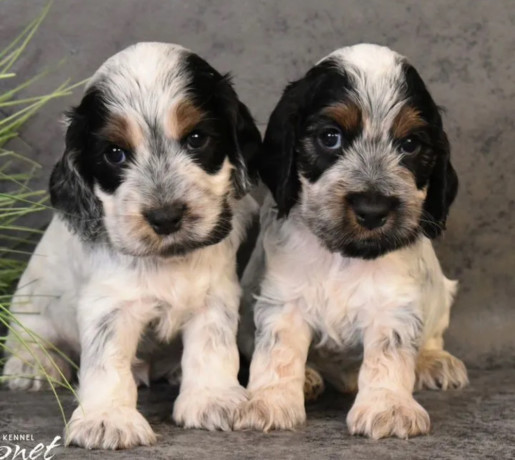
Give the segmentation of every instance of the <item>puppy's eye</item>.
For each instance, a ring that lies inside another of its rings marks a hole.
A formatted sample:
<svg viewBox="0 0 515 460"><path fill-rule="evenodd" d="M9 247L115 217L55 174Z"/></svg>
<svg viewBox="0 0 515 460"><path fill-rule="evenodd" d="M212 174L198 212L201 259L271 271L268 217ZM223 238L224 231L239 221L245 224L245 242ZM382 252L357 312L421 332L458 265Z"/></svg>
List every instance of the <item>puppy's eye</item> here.
<svg viewBox="0 0 515 460"><path fill-rule="evenodd" d="M109 147L105 154L104 154L106 161L110 164L115 166L119 166L125 163L127 159L127 152L123 149L117 146L113 145L113 146Z"/></svg>
<svg viewBox="0 0 515 460"><path fill-rule="evenodd" d="M420 141L415 137L414 136L410 136L401 140L399 147L401 153L410 154L416 153L419 149L420 149L421 145Z"/></svg>
<svg viewBox="0 0 515 460"><path fill-rule="evenodd" d="M327 149L334 150L341 148L342 144L342 134L338 129L334 128L328 128L318 134L318 141L322 147Z"/></svg>
<svg viewBox="0 0 515 460"><path fill-rule="evenodd" d="M188 135L186 139L186 147L190 150L198 150L206 146L209 140L209 136L201 131L194 131Z"/></svg>

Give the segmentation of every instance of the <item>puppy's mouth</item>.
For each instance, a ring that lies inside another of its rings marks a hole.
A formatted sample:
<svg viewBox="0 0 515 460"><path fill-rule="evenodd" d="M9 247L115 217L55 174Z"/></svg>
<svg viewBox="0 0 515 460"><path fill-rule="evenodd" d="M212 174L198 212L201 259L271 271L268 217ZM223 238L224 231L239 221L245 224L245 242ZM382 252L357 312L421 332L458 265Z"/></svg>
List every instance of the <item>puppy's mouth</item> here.
<svg viewBox="0 0 515 460"><path fill-rule="evenodd" d="M218 243L228 236L232 228L232 224L231 219L232 215L229 210L228 214L223 212L216 224L204 237L194 235L195 222L201 220L201 216L192 216L188 226L186 226L175 235L162 239L161 242L154 255L161 257L178 257L186 255L198 249L213 245Z"/></svg>
<svg viewBox="0 0 515 460"><path fill-rule="evenodd" d="M337 251L346 257L351 257L365 259L369 260L377 258L395 250L405 247L413 243L416 239L419 232L417 230L401 236L396 234L388 235L384 235L373 238L350 239L337 247Z"/></svg>
<svg viewBox="0 0 515 460"><path fill-rule="evenodd" d="M218 216L214 221L199 214L187 211L183 212L173 212L161 209L143 212L138 215L126 217L120 224L121 229L128 229L124 231L110 231L110 241L116 249L124 254L136 257L161 257L165 258L183 256L195 250L218 243L228 235L232 229L232 213L228 205L224 205Z"/></svg>
<svg viewBox="0 0 515 460"><path fill-rule="evenodd" d="M126 242L116 241L114 245L121 253L135 257L160 257L165 258L183 256L195 250L219 241L214 241L207 236L203 238L195 238L185 230L176 232L173 236L158 236L149 231L144 234L139 236L137 240L132 238Z"/></svg>
<svg viewBox="0 0 515 460"><path fill-rule="evenodd" d="M361 237L353 236L351 233L343 231L336 235L321 234L319 231L315 233L327 249L334 253L339 253L345 257L349 257L365 259L374 259L384 255L392 251L408 246L414 242L420 233L417 229L411 231L399 233L394 231L380 234L373 236Z"/></svg>
<svg viewBox="0 0 515 460"><path fill-rule="evenodd" d="M352 193L346 194L344 210L340 227L337 231L339 237L333 239L328 235L329 239L337 243L333 248L345 256L366 259L375 259L387 253L407 246L415 241L420 232L420 227L417 223L419 219L414 219L417 209L395 195L389 196L372 191L366 192Z"/></svg>
<svg viewBox="0 0 515 460"><path fill-rule="evenodd" d="M339 218L340 223L328 222L322 222L318 220L310 220L309 227L329 251L340 254L345 257L349 257L365 259L374 259L393 251L408 246L416 240L420 233L420 226L412 226L405 217L401 207L386 219L380 217L370 218L365 222L357 217L354 212L348 210Z"/></svg>

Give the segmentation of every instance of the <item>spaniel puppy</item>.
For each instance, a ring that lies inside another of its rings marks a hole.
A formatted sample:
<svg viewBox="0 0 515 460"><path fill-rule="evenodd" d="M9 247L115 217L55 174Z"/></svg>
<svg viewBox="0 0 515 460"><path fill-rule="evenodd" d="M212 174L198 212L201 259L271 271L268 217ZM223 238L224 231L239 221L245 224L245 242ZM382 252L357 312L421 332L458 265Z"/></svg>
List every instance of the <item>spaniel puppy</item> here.
<svg viewBox="0 0 515 460"><path fill-rule="evenodd" d="M246 297L241 343L248 355L253 347L251 329L252 292L257 293L254 314L256 330L249 385L250 399L241 406L234 425L238 428L288 429L305 422L304 395L312 396L321 390L321 376L342 391L359 392L346 420L351 433L378 438L389 436L407 437L429 432L429 414L412 398L413 389L423 387L448 389L467 384L465 365L443 349L443 333L449 323L449 312L457 284L444 277L430 241L444 229L448 211L457 191L457 176L450 162L449 145L438 109L416 70L403 57L387 48L365 44L339 49L322 60L301 79L288 86L270 118L259 163L261 177L271 192L261 212L261 233L245 277Z"/></svg>
<svg viewBox="0 0 515 460"><path fill-rule="evenodd" d="M66 442L89 448L117 449L154 443L156 435L136 408L137 390L133 370L145 379L173 375L178 366L182 365L182 383L172 414L176 422L186 427L230 430L235 409L247 396L237 380L239 361L236 339L240 290L235 268L236 252L251 216L257 212L255 201L246 194L251 174L246 165L260 146L260 135L247 108L239 101L229 81L197 55L175 44L141 43L128 48L107 60L91 78L81 103L70 113L64 155L55 167L50 180L51 200L57 211L20 282L14 299L13 313L48 346L44 349L34 343L29 353L15 339L26 332L15 324L8 345L13 352L4 369L11 389L39 389L44 379L41 367L57 381L71 374L68 361L54 351L54 345L71 356L80 354L79 404L67 426ZM182 334L182 362L180 344L171 340Z"/></svg>

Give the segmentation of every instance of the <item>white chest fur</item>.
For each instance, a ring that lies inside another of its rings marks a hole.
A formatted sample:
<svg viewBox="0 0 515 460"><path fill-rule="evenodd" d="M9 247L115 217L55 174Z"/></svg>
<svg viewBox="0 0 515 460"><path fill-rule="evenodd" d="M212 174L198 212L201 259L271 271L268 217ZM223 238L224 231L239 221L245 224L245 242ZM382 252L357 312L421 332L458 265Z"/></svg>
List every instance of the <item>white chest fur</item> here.
<svg viewBox="0 0 515 460"><path fill-rule="evenodd" d="M225 292L228 300L237 309L239 294L235 265L236 252L248 222L256 212L256 203L248 195L234 206L233 229L230 235L220 243L197 250L183 257L163 258L137 258L120 254L101 244L87 245L71 232L57 215L52 221L39 244L21 280L13 302L18 311L39 311L38 318L45 318L45 331L52 330L52 340L69 345L76 352L80 352L78 322L82 313L88 317L95 313L95 309L107 308L103 300L109 297L118 308L129 309L147 323L153 320L158 337L166 340L173 336L192 313L202 308L214 288L218 292Z"/></svg>
<svg viewBox="0 0 515 460"><path fill-rule="evenodd" d="M355 348L361 340L361 330L386 310L400 309L414 313L423 320L424 336L429 338L447 325L445 319L449 310L456 284L444 277L430 241L422 236L413 245L387 254L374 260L365 260L345 257L328 251L310 231L296 217L294 212L288 219L276 220L274 210L265 206L262 212L263 247L266 255L266 272L259 297L267 303L276 304L293 303L303 311L303 316L312 328L316 342L333 350Z"/></svg>

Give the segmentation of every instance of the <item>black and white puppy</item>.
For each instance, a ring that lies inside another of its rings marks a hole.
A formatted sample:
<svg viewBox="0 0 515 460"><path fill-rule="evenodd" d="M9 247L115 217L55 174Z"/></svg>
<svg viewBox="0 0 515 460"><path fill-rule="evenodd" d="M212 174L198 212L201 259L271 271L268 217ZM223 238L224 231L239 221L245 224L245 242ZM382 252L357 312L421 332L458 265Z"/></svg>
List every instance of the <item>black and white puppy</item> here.
<svg viewBox="0 0 515 460"><path fill-rule="evenodd" d="M271 116L259 161L260 175L271 192L261 211L261 235L244 277L245 296L241 346L249 354L253 353L252 307L256 330L249 385L250 400L242 404L234 426L239 428L278 429L291 428L305 421L303 386L307 397L323 385L320 374L341 391L359 392L347 419L350 432L377 438L394 435L402 438L429 432L429 416L412 396L414 388L459 388L468 382L464 364L444 350L442 334L448 326L450 309L457 283L444 277L430 241L444 229L449 207L457 194L457 176L450 162L449 144L438 109L416 70L400 55L385 47L363 44L337 50L318 63L303 78L289 85ZM257 294L257 303L252 302L252 294Z"/></svg>
<svg viewBox="0 0 515 460"><path fill-rule="evenodd" d="M246 192L252 175L246 165L260 147L261 137L247 108L239 100L229 81L197 55L177 45L139 42L107 60L92 77L80 105L69 113L65 152L52 173L50 187L52 204L58 210L35 252L21 280L11 310L24 325L40 337L46 349L34 344L28 353L15 339L26 332L15 324L7 346L14 352L3 370L12 389L40 389L45 379L43 370L57 381L70 376L70 366L52 347L57 346L71 356L80 354L79 403L67 427L66 442L90 448L112 449L151 444L156 438L149 424L136 409L137 389L133 373L134 367L149 371L152 377L168 376L182 363L182 384L173 412L174 420L183 426L230 430L234 410L247 396L237 379L239 361L236 339L240 290L236 272L236 252L251 216L257 212L257 205ZM168 343L182 331L182 362L179 343L164 349L155 343ZM148 356L146 364L141 362L141 356Z"/></svg>

